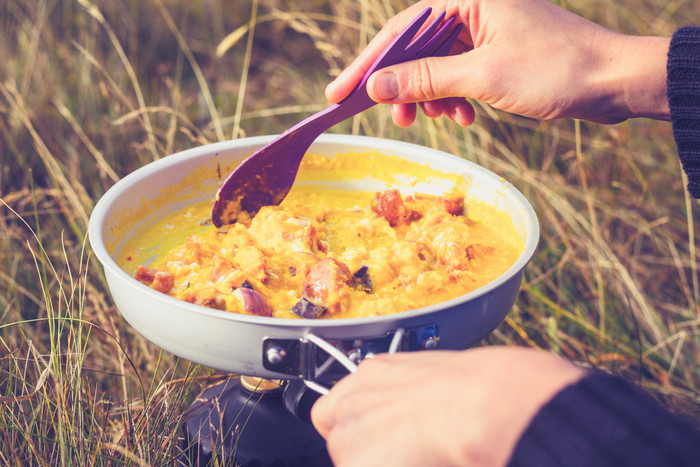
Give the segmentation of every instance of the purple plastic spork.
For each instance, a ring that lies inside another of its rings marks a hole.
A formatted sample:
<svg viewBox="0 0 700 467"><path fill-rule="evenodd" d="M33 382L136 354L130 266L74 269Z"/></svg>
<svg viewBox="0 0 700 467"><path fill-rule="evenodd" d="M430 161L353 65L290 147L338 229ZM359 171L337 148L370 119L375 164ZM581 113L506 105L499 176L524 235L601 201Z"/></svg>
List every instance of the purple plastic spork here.
<svg viewBox="0 0 700 467"><path fill-rule="evenodd" d="M366 83L372 73L384 67L416 59L447 54L461 29L461 23L453 28L454 16L442 23L445 16L444 11L414 39L415 35L430 15L432 8L428 8L409 24L391 43L367 71L358 86L343 100L305 119L247 158L228 176L217 192L212 212L212 222L216 227L235 222L243 210L252 216L263 206L279 204L291 189L303 156L316 138L329 128L377 104L367 94Z"/></svg>

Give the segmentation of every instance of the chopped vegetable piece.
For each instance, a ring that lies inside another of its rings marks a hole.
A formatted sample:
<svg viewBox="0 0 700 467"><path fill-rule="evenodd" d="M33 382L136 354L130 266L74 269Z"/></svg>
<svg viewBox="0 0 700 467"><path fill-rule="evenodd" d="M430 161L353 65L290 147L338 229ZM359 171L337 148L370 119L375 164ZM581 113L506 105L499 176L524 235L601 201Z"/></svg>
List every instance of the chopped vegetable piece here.
<svg viewBox="0 0 700 467"><path fill-rule="evenodd" d="M291 309L292 312L301 318L310 319L316 319L320 317L327 309L321 305L315 303L305 298L301 298Z"/></svg>
<svg viewBox="0 0 700 467"><path fill-rule="evenodd" d="M372 293L373 289L371 279L369 275L369 267L363 264L353 275L354 282L354 286L362 290L367 293Z"/></svg>
<svg viewBox="0 0 700 467"><path fill-rule="evenodd" d="M248 313L260 316L271 317L273 311L271 307L262 295L250 288L240 287L233 292L234 295L238 297L241 302L243 309Z"/></svg>

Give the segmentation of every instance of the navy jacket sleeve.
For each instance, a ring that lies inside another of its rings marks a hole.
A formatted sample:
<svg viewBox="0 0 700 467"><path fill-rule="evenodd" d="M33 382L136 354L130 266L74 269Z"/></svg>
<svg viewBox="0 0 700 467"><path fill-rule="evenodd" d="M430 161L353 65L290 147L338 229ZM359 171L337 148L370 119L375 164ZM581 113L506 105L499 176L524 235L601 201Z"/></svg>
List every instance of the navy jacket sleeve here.
<svg viewBox="0 0 700 467"><path fill-rule="evenodd" d="M638 387L619 377L600 373L592 373L559 393L537 414L516 446L509 465L515 467L527 466L548 467L604 467L689 466L697 467L700 463L700 433L692 423L669 412Z"/></svg>
<svg viewBox="0 0 700 467"><path fill-rule="evenodd" d="M667 70L667 89L674 137L683 167L689 179L688 188L691 195L695 198L700 198L700 27L685 27L676 31L672 37L668 55Z"/></svg>

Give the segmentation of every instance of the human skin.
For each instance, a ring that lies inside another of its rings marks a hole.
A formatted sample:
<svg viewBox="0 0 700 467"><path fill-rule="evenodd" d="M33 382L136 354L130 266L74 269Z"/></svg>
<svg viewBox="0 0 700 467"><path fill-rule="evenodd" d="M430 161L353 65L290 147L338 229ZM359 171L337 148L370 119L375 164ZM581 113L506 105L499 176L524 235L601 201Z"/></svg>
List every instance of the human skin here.
<svg viewBox="0 0 700 467"><path fill-rule="evenodd" d="M339 102L350 92L385 46L416 16L427 7L433 7L433 14L445 10L448 17L454 14L464 27L450 56L425 58L385 68L374 73L366 84L370 97L380 103L392 104L392 116L398 126L408 126L415 120L417 102L428 117L447 116L464 127L474 122L474 109L466 99L475 99L507 112L538 119L577 118L602 123L616 123L629 118L640 117L669 120L669 110L666 92L666 64L670 38L624 35L609 30L544 0L424 0L410 7L391 19L350 66L341 73L326 89L326 97L333 102Z"/></svg>
<svg viewBox="0 0 700 467"><path fill-rule="evenodd" d="M344 378L316 402L311 413L313 424L326 440L329 453L336 467L365 466L399 467L421 466L501 466L507 463L518 440L538 410L560 390L581 378L584 373L580 368L548 352L527 348L490 346L464 351L439 351L385 354L361 362L356 373Z"/></svg>
<svg viewBox="0 0 700 467"><path fill-rule="evenodd" d="M392 18L355 61L325 89L328 100L338 102L351 92L377 56L400 30L427 7L455 16L464 26L450 56L427 58L388 67L373 73L367 84L368 93L376 102L391 104L393 119L398 126L409 126L415 119L417 102L429 118L445 115L464 127L474 122L474 109L467 99L474 99L508 112L536 119L576 118L610 124L637 117L670 120L666 83L666 67L670 38L633 36L616 33L543 0L423 0ZM552 354L525 348L484 347L460 352L419 352L379 356L361 363L357 372L344 378L314 405L311 416L315 426L326 439L328 450L336 466L502 466L508 462L516 443L539 409L563 388L583 377L583 370Z"/></svg>

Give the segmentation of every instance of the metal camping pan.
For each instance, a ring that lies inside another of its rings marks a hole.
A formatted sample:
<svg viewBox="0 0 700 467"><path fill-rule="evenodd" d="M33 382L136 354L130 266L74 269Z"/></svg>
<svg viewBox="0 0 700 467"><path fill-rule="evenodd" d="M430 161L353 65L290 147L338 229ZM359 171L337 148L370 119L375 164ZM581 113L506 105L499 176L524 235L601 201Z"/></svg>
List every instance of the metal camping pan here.
<svg viewBox="0 0 700 467"><path fill-rule="evenodd" d="M273 318L231 313L187 303L158 292L137 281L120 267L116 260L126 241L159 217L192 203L213 198L223 176L258 148L272 140L273 136L247 138L202 146L175 154L146 165L120 180L99 200L90 218L89 239L95 254L103 266L111 294L118 309L131 326L150 341L178 356L219 370L268 378L320 380L333 378L337 370L329 370L329 351L319 348L318 341L326 342L355 362L370 354L389 350L464 349L473 345L493 331L504 319L514 302L521 283L524 269L534 254L539 237L539 228L536 214L524 196L501 177L472 162L438 150L392 140L346 135L323 135L309 148L312 153L330 156L339 153L356 152L359 158L364 153L377 152L424 164L446 173L459 174L467 180L465 196L489 202L510 215L517 230L524 240L524 250L513 266L491 283L460 297L433 306L372 318L310 320ZM444 180L432 179L420 183L420 192L445 191ZM415 180L404 180L397 174L395 187L416 189ZM366 189L372 174L345 184ZM157 198L167 198L168 202L155 208Z"/></svg>

